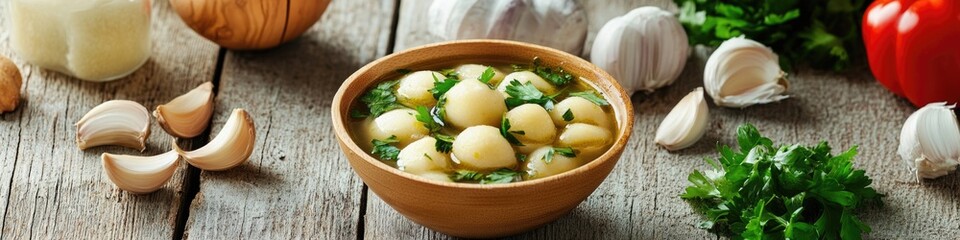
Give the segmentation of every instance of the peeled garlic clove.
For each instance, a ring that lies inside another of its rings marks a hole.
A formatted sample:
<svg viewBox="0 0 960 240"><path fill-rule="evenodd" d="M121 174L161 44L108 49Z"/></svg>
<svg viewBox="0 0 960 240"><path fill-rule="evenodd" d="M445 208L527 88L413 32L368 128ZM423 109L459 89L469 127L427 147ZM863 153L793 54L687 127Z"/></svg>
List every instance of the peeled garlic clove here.
<svg viewBox="0 0 960 240"><path fill-rule="evenodd" d="M631 94L639 90L650 91L673 83L681 73L688 57L689 49L687 36L681 24L673 14L656 7L649 6L635 9L625 15L611 19L601 29L594 40L590 58L591 62L608 72L621 83L627 93Z"/></svg>
<svg viewBox="0 0 960 240"><path fill-rule="evenodd" d="M218 171L228 169L238 165L247 160L253 151L255 140L256 140L254 123L247 112L243 109L234 109L231 116L227 121L219 133L206 145L193 151L185 151L178 147L175 140L173 145L175 151L179 153L185 161L194 166L203 170L212 171Z"/></svg>
<svg viewBox="0 0 960 240"><path fill-rule="evenodd" d="M574 0L469 0L441 1L432 2L427 14L431 18L428 22L430 33L446 40L471 39L503 39L527 42L555 48L576 55L581 53L587 33L587 21L585 13L579 4Z"/></svg>
<svg viewBox="0 0 960 240"><path fill-rule="evenodd" d="M779 101L789 97L781 94L787 90L786 74L780 68L777 55L764 45L741 36L724 41L712 54L707 61L704 72L704 86L707 92L714 100L717 105L728 107L742 107Z"/></svg>
<svg viewBox="0 0 960 240"><path fill-rule="evenodd" d="M185 138L190 138L200 135L207 127L213 111L213 104L214 96L212 90L214 85L210 82L206 82L185 94L178 97L163 105L159 105L153 113L161 127L168 133L176 137Z"/></svg>
<svg viewBox="0 0 960 240"><path fill-rule="evenodd" d="M163 186L172 176L178 165L179 156L175 150L155 156L144 156L116 155L108 153L103 153L101 157L104 171L109 178L116 186L125 191L138 194L143 194L152 192Z"/></svg>
<svg viewBox="0 0 960 240"><path fill-rule="evenodd" d="M929 104L913 113L904 124L900 136L899 154L915 172L917 178L937 178L956 170L957 165L960 165L960 131L957 119L953 112L954 105L947 105L943 102Z"/></svg>
<svg viewBox="0 0 960 240"><path fill-rule="evenodd" d="M666 116L656 132L655 141L658 144L663 146L670 151L683 149L693 145L705 134L709 118L709 110L703 96L703 88L697 88L684 97Z"/></svg>
<svg viewBox="0 0 960 240"><path fill-rule="evenodd" d="M103 103L93 108L75 124L77 129L76 140L78 146L81 150L96 146L107 145L115 145L133 148L143 151L145 148L145 141L150 133L150 115L146 108L136 102L125 100L112 100Z"/></svg>

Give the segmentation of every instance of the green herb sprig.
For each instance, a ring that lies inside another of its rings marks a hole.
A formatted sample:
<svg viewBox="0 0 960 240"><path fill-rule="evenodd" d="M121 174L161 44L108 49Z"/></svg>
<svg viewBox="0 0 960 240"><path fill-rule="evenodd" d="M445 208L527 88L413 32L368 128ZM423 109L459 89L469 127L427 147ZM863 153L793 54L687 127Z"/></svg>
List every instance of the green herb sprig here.
<svg viewBox="0 0 960 240"><path fill-rule="evenodd" d="M392 145L392 144L400 142L399 141L396 136L391 135L390 137L382 140L374 139L372 140L373 148L371 152L374 156L379 156L379 160L380 159L384 161L397 160L399 155L400 149Z"/></svg>
<svg viewBox="0 0 960 240"><path fill-rule="evenodd" d="M695 171L687 177L691 184L680 197L700 203L708 220L702 223L701 227L730 232L744 239L860 239L862 233L871 232L870 227L861 222L855 215L855 209L871 201L879 202L881 196L870 185L873 181L865 175L865 171L853 168L852 160L857 153L856 146L836 156L831 154L831 149L825 141L811 147L796 145L775 147L770 139L763 137L755 127L746 123L737 129L739 149L735 150L727 146L719 147L720 158L716 160L706 160L714 168L705 172Z"/></svg>
<svg viewBox="0 0 960 240"><path fill-rule="evenodd" d="M484 174L479 172L468 170L458 170L450 176L451 180L458 182L474 182L479 181L480 184L500 184L518 181L521 173L508 168L502 168L488 174Z"/></svg>
<svg viewBox="0 0 960 240"><path fill-rule="evenodd" d="M743 35L770 47L780 55L781 66L788 70L795 63L803 62L808 63L817 68L839 71L848 68L854 56L862 55L863 49L860 26L862 15L869 1L855 0L807 0L757 1L735 0L708 1L700 0L674 0L680 8L679 20L686 30L690 44L717 46L725 40Z"/></svg>
<svg viewBox="0 0 960 240"><path fill-rule="evenodd" d="M576 155L576 151L572 148L568 147L559 148L556 147L549 149L546 155L544 156L543 161L548 164L552 162L554 154L555 155L559 155L572 158L577 156Z"/></svg>
<svg viewBox="0 0 960 240"><path fill-rule="evenodd" d="M591 90L586 90L588 91L570 93L569 96L574 97L580 97L585 99L599 106L608 106L609 102L607 101L602 97L598 95L595 91Z"/></svg>
<svg viewBox="0 0 960 240"><path fill-rule="evenodd" d="M366 104L368 112L365 112L354 108L351 112L351 117L360 117L371 116L376 117L388 111L402 107L397 101L397 98L393 91L393 87L398 83L397 79L392 81L386 81L379 84L374 88L365 93L360 99L360 101Z"/></svg>
<svg viewBox="0 0 960 240"><path fill-rule="evenodd" d="M553 96L549 96L544 94L540 91L530 82L526 82L525 84L521 84L519 80L511 80L505 88L505 92L508 96L505 100L506 105L510 109L524 104L531 103L543 106L546 110L550 110L554 107Z"/></svg>
<svg viewBox="0 0 960 240"><path fill-rule="evenodd" d="M507 141L513 145L518 146L525 146L513 135L516 134L521 135L525 135L525 131L510 131L511 125L508 118L504 114L501 121L500 133Z"/></svg>

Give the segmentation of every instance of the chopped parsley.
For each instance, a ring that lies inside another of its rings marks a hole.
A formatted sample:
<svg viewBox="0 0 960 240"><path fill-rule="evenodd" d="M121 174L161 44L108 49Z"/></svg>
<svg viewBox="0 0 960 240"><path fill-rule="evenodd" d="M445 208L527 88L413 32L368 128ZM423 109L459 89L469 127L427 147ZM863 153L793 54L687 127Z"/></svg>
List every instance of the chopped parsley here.
<svg viewBox="0 0 960 240"><path fill-rule="evenodd" d="M562 86L572 81L573 81L574 77L563 69L559 67L551 68L546 66L542 66L539 57L535 57L533 62L534 66L534 72L538 75L551 83L556 86Z"/></svg>
<svg viewBox="0 0 960 240"><path fill-rule="evenodd" d="M452 144L455 139L451 136L443 134L438 133L436 133L432 135L436 140L435 147L438 152L445 153L449 153L452 149Z"/></svg>
<svg viewBox="0 0 960 240"><path fill-rule="evenodd" d="M490 80L495 76L495 73L492 67L487 67L486 69L481 75L478 79L481 82L489 85Z"/></svg>
<svg viewBox="0 0 960 240"><path fill-rule="evenodd" d="M450 177L450 179L456 182L474 182L479 181L480 184L500 184L513 182L519 180L520 173L511 169L505 168L500 169L488 174L484 174L476 171L466 170L456 170Z"/></svg>
<svg viewBox="0 0 960 240"><path fill-rule="evenodd" d="M509 83L505 88L505 92L508 96L505 100L507 107L511 109L518 106L528 103L538 104L542 106L547 110L551 110L554 104L553 101L552 96L546 96L540 91L530 82L526 82L525 84L521 84L520 81L513 79Z"/></svg>
<svg viewBox="0 0 960 240"><path fill-rule="evenodd" d="M439 72L447 78L457 79L459 78L459 74L456 70L451 68L452 69L443 69Z"/></svg>
<svg viewBox="0 0 960 240"><path fill-rule="evenodd" d="M431 112L433 116L437 122L443 124L441 125L445 125L445 115L446 113L445 108L446 100L446 96L441 96L438 100L436 106L434 106L431 110Z"/></svg>
<svg viewBox="0 0 960 240"><path fill-rule="evenodd" d="M516 134L523 135L526 133L522 131L508 131L511 127L508 117L507 119L505 114L502 118L500 131L502 136L510 143L513 145L520 146L525 146L512 134Z"/></svg>
<svg viewBox="0 0 960 240"><path fill-rule="evenodd" d="M415 117L417 121L421 122L430 132L437 132L441 130L444 124L442 122L438 122L436 118L432 115L430 110L423 106L417 106L416 110L417 114Z"/></svg>
<svg viewBox="0 0 960 240"><path fill-rule="evenodd" d="M369 112L365 112L355 108L350 110L349 114L351 118L365 118L369 116Z"/></svg>
<svg viewBox="0 0 960 240"><path fill-rule="evenodd" d="M363 95L360 99L361 102L365 103L369 112L368 116L376 117L388 111L402 107L397 102L397 98L394 93L392 88L399 82L395 80L393 81L386 81L377 85L375 88L371 89ZM364 112L357 110L357 114L350 114L353 116L359 116L364 115Z"/></svg>
<svg viewBox="0 0 960 240"><path fill-rule="evenodd" d="M569 122L573 120L574 118L574 116L571 110L572 109L568 109L563 113L562 117L564 121Z"/></svg>
<svg viewBox="0 0 960 240"><path fill-rule="evenodd" d="M448 76L442 80L438 79L436 75L432 75L434 79L434 88L429 90L435 99L439 99L448 91L455 85L460 82L458 81L456 76L452 77Z"/></svg>
<svg viewBox="0 0 960 240"><path fill-rule="evenodd" d="M528 155L517 153L516 155L517 161L521 163L526 162L527 156Z"/></svg>
<svg viewBox="0 0 960 240"><path fill-rule="evenodd" d="M588 90L588 91L570 93L569 96L581 97L599 106L605 106L609 105L609 102L608 102L603 98L599 96L596 92L592 90Z"/></svg>
<svg viewBox="0 0 960 240"><path fill-rule="evenodd" d="M852 162L857 152L856 146L836 156L831 154L831 149L825 141L813 146L789 145L775 147L771 139L761 136L757 128L745 123L737 129L738 150L725 146L719 148L719 159L706 161L714 168L703 172L696 170L687 177L691 184L680 197L697 202L708 219L699 226L736 234L735 238L752 239L768 238L775 239L860 239L862 233L871 232L870 227L861 222L854 214L856 209L871 201L879 202L881 196L870 185L872 181L863 170L855 169Z"/></svg>
<svg viewBox="0 0 960 240"><path fill-rule="evenodd" d="M545 163L551 163L554 155L559 155L567 157L576 157L576 151L572 148L568 147L560 148L554 147L550 149L549 149L547 153L544 157L543 159Z"/></svg>
<svg viewBox="0 0 960 240"><path fill-rule="evenodd" d="M392 135L388 138L383 140L374 139L372 140L373 148L371 153L376 156L379 156L380 159L384 161L391 160L397 160L398 154L399 156L400 149L390 144L400 142L396 137Z"/></svg>

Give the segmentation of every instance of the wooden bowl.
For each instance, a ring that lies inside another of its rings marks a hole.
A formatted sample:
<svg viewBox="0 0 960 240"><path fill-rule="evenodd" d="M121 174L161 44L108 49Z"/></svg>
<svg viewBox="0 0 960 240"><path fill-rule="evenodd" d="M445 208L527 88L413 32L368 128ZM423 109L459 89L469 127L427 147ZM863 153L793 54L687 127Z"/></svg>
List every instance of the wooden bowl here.
<svg viewBox="0 0 960 240"><path fill-rule="evenodd" d="M331 110L335 133L340 146L355 171L374 193L405 217L428 228L453 236L476 238L500 237L521 233L553 221L568 213L591 194L608 175L616 164L631 134L633 123L633 111L630 99L615 79L599 68L585 60L561 51L541 46L511 41L493 40L466 40L439 43L411 49L381 58L359 69L346 80L335 95ZM428 180L400 171L377 160L359 147L346 129L351 106L364 91L387 76L395 75L396 69L432 69L460 63L488 63L495 62L528 63L536 56L549 66L558 65L592 85L609 101L614 112L617 124L616 140L608 151L585 165L564 173L546 178L505 184L485 185L466 183L448 183Z"/></svg>

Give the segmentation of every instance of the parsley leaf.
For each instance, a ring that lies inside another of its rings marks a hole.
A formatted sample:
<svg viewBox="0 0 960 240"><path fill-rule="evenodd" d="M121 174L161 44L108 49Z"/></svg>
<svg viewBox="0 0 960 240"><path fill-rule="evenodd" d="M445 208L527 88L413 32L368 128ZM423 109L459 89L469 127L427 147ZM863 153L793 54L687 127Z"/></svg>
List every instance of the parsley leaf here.
<svg viewBox="0 0 960 240"><path fill-rule="evenodd" d="M572 109L567 109L562 116L563 120L567 122L569 122L573 120L574 118L574 116L571 110Z"/></svg>
<svg viewBox="0 0 960 240"><path fill-rule="evenodd" d="M450 176L451 180L456 181L454 182L471 181L479 181L483 179L484 175L478 172L469 170L457 170Z"/></svg>
<svg viewBox="0 0 960 240"><path fill-rule="evenodd" d="M439 72L447 78L458 79L459 79L459 74L456 70L451 68L452 69L443 69Z"/></svg>
<svg viewBox="0 0 960 240"><path fill-rule="evenodd" d="M360 101L366 104L370 114L370 116L376 117L388 111L402 107L397 102L397 98L392 89L399 81L393 80L395 81L386 81L377 85L375 88L371 89L362 96L361 95ZM360 116L358 114L354 116Z"/></svg>
<svg viewBox="0 0 960 240"><path fill-rule="evenodd" d="M771 140L762 136L755 127L745 123L737 129L738 150L725 146L720 147L718 160L707 160L713 169L702 172L696 170L687 177L690 184L680 197L699 203L708 219L701 226L717 229L736 234L740 238L748 239L771 238L810 239L859 239L862 233L870 232L869 227L857 219L853 213L858 207L873 201L879 202L881 195L869 185L873 182L863 171L853 168L852 159L857 153L856 147L835 156L831 154L831 149L826 141L814 146L791 145L775 147Z"/></svg>
<svg viewBox="0 0 960 240"><path fill-rule="evenodd" d="M513 182L519 178L519 172L506 168L502 168L491 173L486 175L480 182L482 184L495 184L508 183Z"/></svg>
<svg viewBox="0 0 960 240"><path fill-rule="evenodd" d="M372 140L373 148L371 153L379 157L382 161L393 160L397 160L397 156L399 155L400 149L390 144L399 142L399 140L393 135L388 138L383 140L374 139Z"/></svg>
<svg viewBox="0 0 960 240"><path fill-rule="evenodd" d="M515 155L518 161L519 162L521 163L526 162L527 156L527 155L519 153L515 154Z"/></svg>
<svg viewBox="0 0 960 240"><path fill-rule="evenodd" d="M511 109L518 106L528 103L538 104L542 106L547 110L551 110L554 104L552 98L543 94L530 82L526 82L525 84L521 84L519 80L511 80L505 88L505 93L509 94L505 101L507 107Z"/></svg>
<svg viewBox="0 0 960 240"><path fill-rule="evenodd" d="M512 127L511 126L508 118L507 119L505 114L502 118L500 131L502 136L510 143L513 145L520 146L524 146L513 134L515 133L513 132L518 132L522 134L523 136L522 131L514 131L512 132L508 130Z"/></svg>
<svg viewBox="0 0 960 240"><path fill-rule="evenodd" d="M443 134L438 133L436 133L432 135L436 140L435 147L438 152L445 153L449 153L452 149L452 144L455 139L451 136Z"/></svg>
<svg viewBox="0 0 960 240"><path fill-rule="evenodd" d="M541 61L539 57L535 57L533 61L534 68L533 66L534 73L543 78L551 83L556 86L561 86L573 81L574 77L563 69L559 67L552 68L545 66L541 66Z"/></svg>
<svg viewBox="0 0 960 240"><path fill-rule="evenodd" d="M415 117L417 121L421 122L430 132L437 132L441 130L443 123L441 122L437 122L435 118L432 115L430 110L423 106L417 106L416 110L417 114Z"/></svg>
<svg viewBox="0 0 960 240"><path fill-rule="evenodd" d="M495 73L492 67L487 67L485 70L478 79L481 82L489 85L489 81L495 76Z"/></svg>
<svg viewBox="0 0 960 240"><path fill-rule="evenodd" d="M555 155L559 155L567 157L576 157L576 151L572 148L568 147L560 148L552 147L554 148L549 149L546 155L544 156L543 161L548 164L552 162L554 154Z"/></svg>
<svg viewBox="0 0 960 240"><path fill-rule="evenodd" d="M440 80L433 74L434 82L434 88L429 90L435 99L439 99L448 91L459 82L456 77L447 76L447 78Z"/></svg>
<svg viewBox="0 0 960 240"><path fill-rule="evenodd" d="M353 109L351 109L349 113L351 118L365 118L369 116L369 112L365 112L355 108Z"/></svg>
<svg viewBox="0 0 960 240"><path fill-rule="evenodd" d="M817 68L839 71L846 69L855 57L863 54L863 40L860 34L863 13L870 1L835 0L777 1L715 1L693 0L673 0L680 7L679 20L686 30L690 45L701 44L714 47L718 46L725 40L743 35L771 47L780 57L781 64L788 72L793 63L806 62Z"/></svg>
<svg viewBox="0 0 960 240"><path fill-rule="evenodd" d="M599 96L596 92L592 90L588 90L588 91L570 93L569 96L581 97L599 106L605 106L609 105L609 102L608 102L603 98Z"/></svg>

